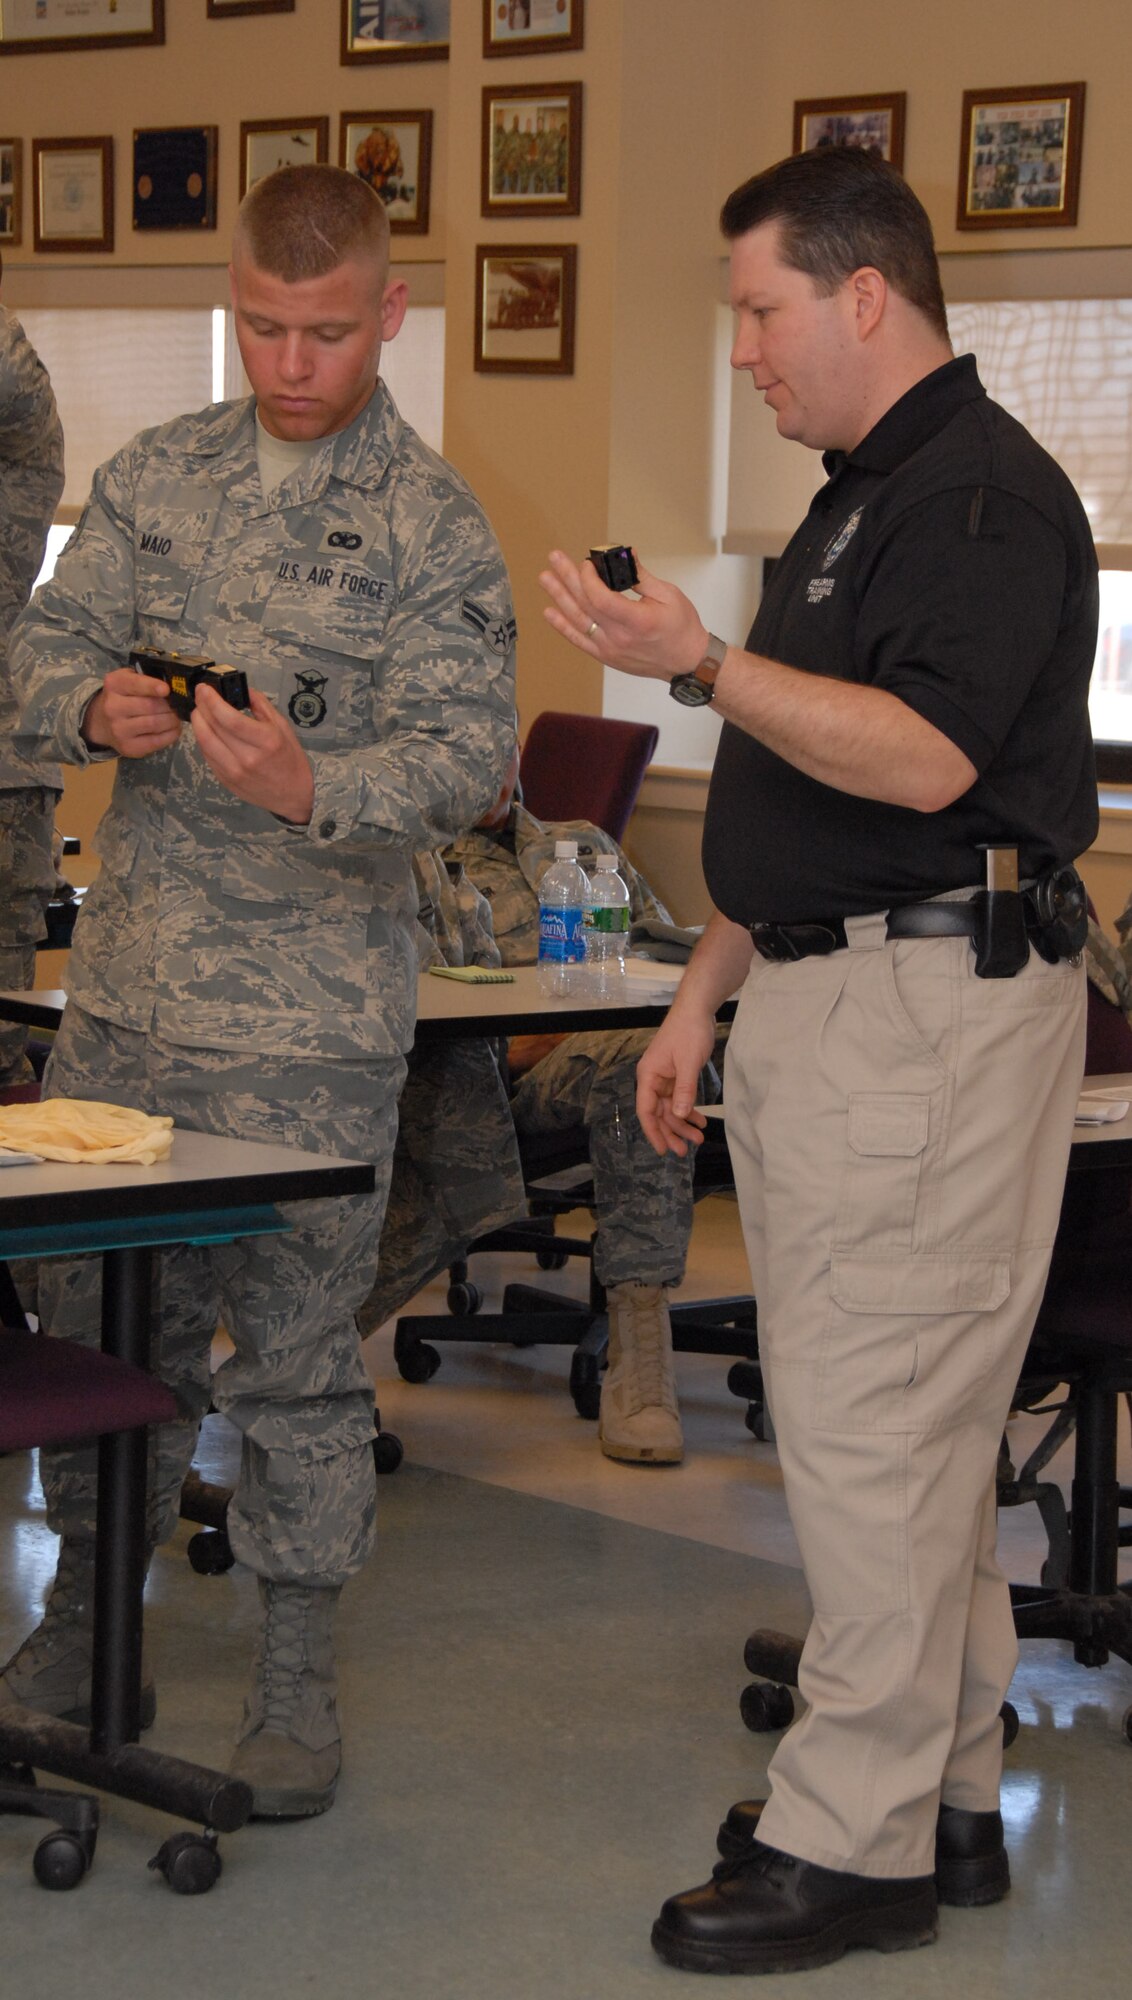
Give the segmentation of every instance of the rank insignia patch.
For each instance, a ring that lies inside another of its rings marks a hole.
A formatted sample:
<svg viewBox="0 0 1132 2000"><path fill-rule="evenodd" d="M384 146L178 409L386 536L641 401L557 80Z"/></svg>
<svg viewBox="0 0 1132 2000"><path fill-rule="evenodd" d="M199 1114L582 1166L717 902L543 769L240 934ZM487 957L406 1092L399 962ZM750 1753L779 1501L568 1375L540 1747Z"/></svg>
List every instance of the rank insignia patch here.
<svg viewBox="0 0 1132 2000"><path fill-rule="evenodd" d="M500 656L505 656L515 642L517 628L514 617L500 618L494 617L486 608L470 598L464 598L461 602L461 617L479 632L490 649Z"/></svg>

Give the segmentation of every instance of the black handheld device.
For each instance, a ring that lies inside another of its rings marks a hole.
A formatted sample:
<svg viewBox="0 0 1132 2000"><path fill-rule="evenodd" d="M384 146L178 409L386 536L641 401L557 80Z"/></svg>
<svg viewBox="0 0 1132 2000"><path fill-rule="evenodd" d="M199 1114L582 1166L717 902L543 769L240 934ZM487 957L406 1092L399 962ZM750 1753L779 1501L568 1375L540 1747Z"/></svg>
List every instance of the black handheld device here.
<svg viewBox="0 0 1132 2000"><path fill-rule="evenodd" d="M635 587L639 578L632 550L629 546L612 544L590 549L589 556L601 579L608 589L619 592Z"/></svg>
<svg viewBox="0 0 1132 2000"><path fill-rule="evenodd" d="M201 656L165 652L157 648L143 646L131 650L128 663L136 672L165 681L170 691L170 706L181 719L188 720L195 704L196 689L202 682L213 688L230 707L247 711L250 707L246 675L242 670L230 666L218 665L212 660Z"/></svg>

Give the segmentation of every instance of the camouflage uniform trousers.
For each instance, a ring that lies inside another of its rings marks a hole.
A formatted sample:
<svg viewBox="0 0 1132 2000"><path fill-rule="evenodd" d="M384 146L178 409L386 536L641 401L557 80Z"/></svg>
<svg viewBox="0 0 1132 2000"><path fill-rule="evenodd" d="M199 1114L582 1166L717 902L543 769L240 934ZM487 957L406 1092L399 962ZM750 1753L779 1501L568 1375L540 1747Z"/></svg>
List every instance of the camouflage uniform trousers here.
<svg viewBox="0 0 1132 2000"><path fill-rule="evenodd" d="M594 1253L594 1272L606 1287L628 1282L674 1286L682 1281L693 1218L693 1157L657 1156L645 1137L635 1111L636 1066L652 1037L649 1030L632 1030L570 1035L518 1081L510 1106L519 1135L535 1136L583 1124L588 1130L598 1229Z"/></svg>
<svg viewBox="0 0 1132 2000"><path fill-rule="evenodd" d="M353 1314L372 1282L396 1129L396 1100L405 1073L402 1058L333 1062L174 1046L85 1014L72 1004L65 1014L44 1082L50 1094L105 1100L172 1117L190 1129L376 1162L377 1186L374 1195L278 1205L290 1232L210 1247L174 1246L161 1253L156 1269L153 1366L191 1412L190 1420L151 1432L150 1537L155 1544L172 1533L181 1485L209 1399L243 1434L241 1469L226 1521L234 1553L260 1575L279 1581L339 1583L362 1567L374 1541L373 1391L364 1367ZM100 1260L86 1258L45 1260L40 1272L40 1309L48 1332L95 1343L100 1325ZM94 1523L95 1453L90 1449L43 1451L40 1464L50 1526L59 1532L89 1533ZM236 1350L210 1378L209 1350L219 1320Z"/></svg>
<svg viewBox="0 0 1132 2000"><path fill-rule="evenodd" d="M0 988L29 990L35 985L36 943L45 936L44 910L54 890L56 875L51 849L56 791L45 788L0 789ZM23 1024L0 1022L0 1087L34 1081L34 1072L26 1054L27 1028Z"/></svg>

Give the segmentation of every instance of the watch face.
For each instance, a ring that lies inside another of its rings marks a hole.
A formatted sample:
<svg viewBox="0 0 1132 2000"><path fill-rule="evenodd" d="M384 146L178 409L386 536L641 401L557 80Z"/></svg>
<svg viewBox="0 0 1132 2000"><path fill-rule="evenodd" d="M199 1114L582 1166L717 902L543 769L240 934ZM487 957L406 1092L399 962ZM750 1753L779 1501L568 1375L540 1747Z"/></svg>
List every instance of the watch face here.
<svg viewBox="0 0 1132 2000"><path fill-rule="evenodd" d="M712 699L713 689L698 678L695 672L675 677L670 683L669 691L673 699L682 705L696 707L709 704Z"/></svg>

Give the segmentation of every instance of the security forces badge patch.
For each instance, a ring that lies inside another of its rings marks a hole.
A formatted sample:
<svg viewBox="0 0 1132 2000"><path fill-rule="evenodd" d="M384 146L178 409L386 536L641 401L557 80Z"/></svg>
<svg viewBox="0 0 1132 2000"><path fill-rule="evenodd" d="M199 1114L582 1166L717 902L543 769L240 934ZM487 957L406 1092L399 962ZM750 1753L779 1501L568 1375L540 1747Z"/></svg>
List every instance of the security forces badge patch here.
<svg viewBox="0 0 1132 2000"><path fill-rule="evenodd" d="M296 687L288 703L288 714L296 727L304 729L316 728L326 719L327 707L323 692L328 682L328 676L316 670L295 670Z"/></svg>
<svg viewBox="0 0 1132 2000"><path fill-rule="evenodd" d="M864 508L858 507L847 518L825 547L821 566L823 574L811 579L807 587L807 601L812 604L820 603L831 595L834 589L835 579L826 574L844 551L858 528Z"/></svg>

